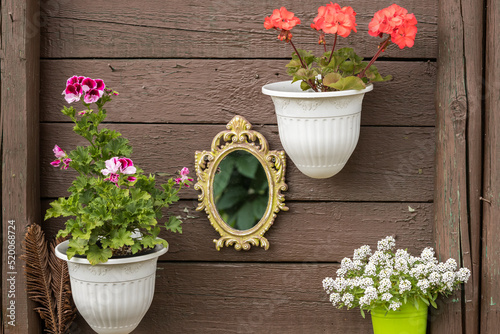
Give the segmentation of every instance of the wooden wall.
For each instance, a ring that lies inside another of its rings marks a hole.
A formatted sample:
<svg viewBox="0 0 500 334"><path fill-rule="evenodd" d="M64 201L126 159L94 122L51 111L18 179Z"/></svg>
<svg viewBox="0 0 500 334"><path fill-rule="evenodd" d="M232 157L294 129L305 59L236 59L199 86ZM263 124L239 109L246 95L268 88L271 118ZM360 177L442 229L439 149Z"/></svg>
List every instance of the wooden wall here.
<svg viewBox="0 0 500 334"><path fill-rule="evenodd" d="M395 234L398 246L416 253L432 243L434 171L434 101L437 47L437 2L433 0L405 0L397 2L417 15L419 32L414 48L401 51L393 45L378 63L380 72L394 75L394 81L379 84L365 97L360 142L345 169L335 177L325 180L313 180L301 174L289 159L286 177L290 191L285 193L289 212L281 212L269 232L270 250L254 248L245 253L226 248L216 252L212 239L218 237L204 213L195 211L198 193L190 188L173 210L184 217L183 235L163 235L170 242L170 250L159 262L155 300L136 333L167 332L190 333L234 332L297 333L365 333L371 330L370 320L362 318L358 311L338 311L330 305L320 283L324 277L333 275L343 257L352 256L352 250L364 244L376 245L376 240ZM43 209L54 198L65 195L74 174L51 168L53 144L71 151L80 141L60 112L64 101L61 95L66 78L75 74L101 78L120 94L109 106L109 126L122 132L134 146L133 160L148 172L174 172L185 166L194 171L194 151L209 148L212 139L235 114L242 115L267 137L272 149L281 149L271 98L260 93L263 84L288 79L284 67L291 52L290 46L278 41L275 32L264 30L262 23L275 7L284 5L302 19L303 23L293 34L298 47L320 50L316 44L316 37L308 27L322 1L284 0L280 2L260 0L242 2L236 0L192 1L129 0L99 2L86 5L68 0L42 0L40 124L40 148L41 198ZM365 58L374 55L379 40L367 35L367 25L374 12L393 3L381 0L360 0L350 3L357 13L358 34L340 42L340 46L354 46ZM73 333L92 333L80 318L73 326ZM44 222L45 230L54 235L62 221Z"/></svg>

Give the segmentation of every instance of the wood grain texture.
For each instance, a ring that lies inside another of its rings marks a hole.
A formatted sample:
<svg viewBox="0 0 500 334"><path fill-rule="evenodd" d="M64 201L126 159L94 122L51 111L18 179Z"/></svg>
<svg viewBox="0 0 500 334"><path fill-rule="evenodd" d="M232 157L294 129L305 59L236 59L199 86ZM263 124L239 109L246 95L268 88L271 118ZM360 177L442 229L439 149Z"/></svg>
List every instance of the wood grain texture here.
<svg viewBox="0 0 500 334"><path fill-rule="evenodd" d="M400 201L431 202L433 193L433 177L434 139L433 128L362 127L358 145L346 166L337 176L327 179L312 179L300 173L291 160L287 159L286 181L290 188L285 194L286 200L331 201ZM160 125L138 124L114 124L109 127L120 131L124 137L129 139L134 149L132 160L147 172L175 173L185 165L194 172L194 151L210 150L211 140L219 132L225 129L223 125L193 125L171 124ZM51 198L67 195L66 190L76 175L53 167L49 164L53 159L52 149L55 143L68 151L84 143L78 136L73 133L71 124L47 123L41 125L41 196ZM254 124L254 129L262 133L270 144L270 149L281 149L276 126L258 126ZM181 197L196 199L199 193L191 188Z"/></svg>
<svg viewBox="0 0 500 334"><path fill-rule="evenodd" d="M289 57L292 52L291 48L278 40L276 31L266 31L263 26L264 18L272 13L276 7L285 6L302 19L302 25L294 29L294 40L298 48L322 50L317 44L317 35L309 26L317 12L317 8L325 2L312 3L295 0L284 1L279 4L263 0L247 2L243 5L236 1L230 2L222 0L202 2L192 0L184 1L169 1L167 6L162 0L121 1L119 7L113 2L102 2L97 6L87 6L83 12L80 4L67 0L43 0L42 5L42 25L41 49L42 57L49 58L116 58L270 58ZM415 14L419 22L415 47L402 50L393 45L386 53L385 57L420 58L436 58L437 1L425 0L417 3L411 0L404 0L397 3ZM352 5L357 13L358 33L341 42L340 46L353 46L362 56L371 57L376 51L380 39L368 35L367 26L376 11L390 5L385 1L380 0L372 1L364 0Z"/></svg>
<svg viewBox="0 0 500 334"><path fill-rule="evenodd" d="M107 105L110 122L145 123L213 123L232 118L236 114L240 114L251 119L255 123L276 124L276 118L271 98L261 93L261 87L267 83L291 79L285 72L286 61L264 60L161 60L137 59L131 60L44 60L41 64L41 74L44 85L44 92L41 96L41 122L54 122L67 121L60 111L65 103L63 98L56 98L63 89L67 78L74 74L84 74L91 77L102 77L108 85L122 94ZM374 92L366 94L363 105L362 125L435 126L434 100L436 64L428 62L393 62L381 61L376 63L381 72L393 75L394 81L376 84ZM394 94L400 90L405 94ZM107 65L112 65L114 72Z"/></svg>
<svg viewBox="0 0 500 334"><path fill-rule="evenodd" d="M16 334L37 333L41 332L38 315L33 311L33 303L28 300L22 258L22 243L26 226L38 220L40 210L39 179L38 168L39 164L38 145L39 108L38 101L39 81L39 28L37 21L39 9L37 0L1 0L1 33L2 37L1 68L1 116L0 128L2 164L1 174L2 182L1 189L2 244L2 332Z"/></svg>
<svg viewBox="0 0 500 334"><path fill-rule="evenodd" d="M479 277L478 273L479 265L480 235L479 231L480 221L479 202L480 182L481 136L481 90L480 86L482 70L481 42L476 38L482 31L481 9L476 1L441 0L439 8L439 25L438 34L439 42L437 88L436 96L437 106L437 127L435 205L435 223L434 230L437 256L443 260L452 257L460 261L460 265L473 270L473 276L462 292L456 292L453 299L461 302L445 304L438 319L432 323L432 332L439 333L448 331L459 333L478 333L479 297Z"/></svg>
<svg viewBox="0 0 500 334"><path fill-rule="evenodd" d="M500 326L500 249L498 240L500 235L500 226L499 222L500 212L500 95L500 82L497 74L500 69L500 44L498 37L500 30L500 4L496 1L486 1L487 5L486 40L486 55L485 112L484 181L483 196L485 200L483 204L483 239L481 295L481 333L489 334L497 333Z"/></svg>
<svg viewBox="0 0 500 334"><path fill-rule="evenodd" d="M156 288L152 306L134 334L151 333L152 329L157 333L287 333L295 334L338 333L354 334L372 332L370 314L363 319L358 309L346 310L338 310L331 305L322 287L322 281L325 277L334 276L339 265L307 263L288 264L234 263L230 264L206 263L174 263L164 262L158 264ZM91 334L90 328L79 319L72 334ZM428 321L434 321L430 316Z"/></svg>
<svg viewBox="0 0 500 334"><path fill-rule="evenodd" d="M271 245L267 251L261 248L252 247L249 251L237 251L233 248L223 248L217 252L213 240L220 237L210 224L205 212L195 212L198 202L193 200L182 200L171 207L167 213L183 218L183 233L179 234L162 232L161 237L169 242L169 251L160 259L175 261L204 261L271 262L339 262L345 257L352 257L352 250L364 244L376 245L377 241L389 235L396 237L398 247L406 248L416 256L425 246L432 244L432 203L360 203L288 202L289 211L279 213L273 225L265 235ZM65 218L47 220L43 226L47 236L55 235L63 226ZM42 202L44 212L49 206L49 199ZM365 231L371 231L368 235Z"/></svg>

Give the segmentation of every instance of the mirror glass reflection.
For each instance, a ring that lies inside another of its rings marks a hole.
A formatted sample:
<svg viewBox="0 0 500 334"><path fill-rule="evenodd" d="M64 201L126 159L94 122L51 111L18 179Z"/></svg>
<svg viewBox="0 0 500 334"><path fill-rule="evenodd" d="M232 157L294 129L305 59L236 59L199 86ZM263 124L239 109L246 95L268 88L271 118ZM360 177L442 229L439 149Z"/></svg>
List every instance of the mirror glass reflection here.
<svg viewBox="0 0 500 334"><path fill-rule="evenodd" d="M226 224L237 230L246 230L250 229L258 223L264 215L269 201L269 186L267 177L263 167L259 160L252 154L243 150L237 150L228 154L220 163L215 174L213 182L213 196L216 208L220 216Z"/></svg>

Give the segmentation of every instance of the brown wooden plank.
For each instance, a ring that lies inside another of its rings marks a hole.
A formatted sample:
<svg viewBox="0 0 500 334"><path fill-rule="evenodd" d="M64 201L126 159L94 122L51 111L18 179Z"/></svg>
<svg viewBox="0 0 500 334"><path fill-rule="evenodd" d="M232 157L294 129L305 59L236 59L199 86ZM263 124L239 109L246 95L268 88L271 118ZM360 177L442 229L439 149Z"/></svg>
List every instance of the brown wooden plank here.
<svg viewBox="0 0 500 334"><path fill-rule="evenodd" d="M245 263L223 264L191 263L159 263L155 294L152 305L142 322L134 333L150 333L153 327L155 333L324 333L371 333L371 321L369 315L364 320L358 309L348 310L338 310L329 303L328 298L322 287L323 277L334 275L338 266L333 264L251 264ZM77 319L74 333L83 334L92 333L83 320Z"/></svg>
<svg viewBox="0 0 500 334"><path fill-rule="evenodd" d="M20 259L25 231L27 225L38 221L40 209L39 202L39 154L38 126L39 120L38 96L39 88L39 28L38 24L39 2L32 0L3 0L1 11L1 30L2 40L1 65L1 124L0 128L2 163L2 197L1 201L2 235L2 333L41 333L39 317L33 310L33 304L27 297L24 269L24 261Z"/></svg>
<svg viewBox="0 0 500 334"><path fill-rule="evenodd" d="M198 201L184 200L171 207L170 214L183 217L183 234L162 233L161 237L170 242L169 251L161 260L187 261L292 262L339 262L345 257L352 257L352 250L365 244L376 245L377 241L388 235L395 235L398 246L406 248L416 256L425 247L432 244L432 203L426 203L315 203L292 202L286 203L290 210L286 212L280 212L272 227L265 235L271 245L267 251L254 247L249 251L237 251L232 248L224 248L217 252L213 240L220 236L212 227L205 213L195 211ZM52 219L44 222L44 229L48 236L53 235L63 226L65 219ZM49 207L49 200L43 200L43 211Z"/></svg>
<svg viewBox="0 0 500 334"><path fill-rule="evenodd" d="M486 1L487 6L486 29L486 49L485 106L484 181L483 196L485 200L483 204L483 229L481 297L481 326L480 333L490 334L497 333L500 326L500 247L498 241L500 234L500 225L498 221L500 214L500 109L500 82L496 74L500 69L500 43L497 38L500 31L500 4L496 1Z"/></svg>
<svg viewBox="0 0 500 334"><path fill-rule="evenodd" d="M286 179L290 189L286 194L287 200L299 200L374 201L406 201L427 202L432 201L434 145L433 128L410 127L406 128L392 127L362 127L358 146L344 169L337 176L327 179L312 179L300 173L289 158ZM180 125L116 124L109 127L118 130L131 141L134 151L132 159L147 172L156 172L173 173L186 166L194 171L194 151L209 150L213 137L224 129L224 125ZM77 135L73 133L71 124L48 123L41 125L41 185L42 197L55 197L64 196L75 174L67 171L61 171L48 164L53 160L52 151L54 144L58 144L65 150L70 150L83 143ZM271 149L281 149L276 126L254 126L255 130L260 131L269 141ZM192 188L183 193L183 198L197 198L199 193Z"/></svg>
<svg viewBox="0 0 500 334"><path fill-rule="evenodd" d="M285 70L286 61L262 60L157 60L142 59L138 60L46 60L41 62L41 75L45 91L41 96L41 122L54 122L67 121L60 111L65 102L62 97L58 98L64 87L67 78L74 74L84 74L91 77L102 77L110 87L122 93L108 105L109 122L182 123L211 123L232 118L236 113L244 114L257 123L276 124L276 119L271 98L261 93L261 87L266 83L290 79ZM376 84L375 90L365 96L362 117L362 125L389 125L434 126L435 120L434 101L435 79L435 63L421 62L393 62L382 61L377 63L381 73L393 74L394 81ZM115 68L113 73L108 64ZM395 91L405 92L395 95Z"/></svg>
<svg viewBox="0 0 500 334"><path fill-rule="evenodd" d="M440 0L438 37L439 41L437 89L437 127L435 205L435 238L437 254L442 260L450 257L461 258L461 265L473 270L473 275L464 292L456 292L453 299L461 302L446 303L442 309L437 311L440 315L432 324L432 331L436 333L449 332L478 333L479 299L478 289L479 285L480 215L479 209L481 146L481 82L482 66L481 39L477 39L477 35L482 35L482 7L475 1Z"/></svg>
<svg viewBox="0 0 500 334"><path fill-rule="evenodd" d="M149 58L264 58L289 57L292 52L289 45L278 41L275 31L266 31L263 27L264 18L272 13L274 8L284 5L303 20L302 26L295 28L294 39L299 48L322 50L317 44L317 36L309 26L317 12L318 4L296 0L277 3L262 0L247 2L243 8L239 3L222 0L202 2L192 0L184 1L170 1L167 7L162 0L147 0L138 2L133 0L121 1L118 9L114 2L98 2L82 11L78 3L66 0L48 1L42 12L42 56L50 58L92 58L96 57ZM385 53L387 57L436 58L436 25L437 1L425 0L418 3L410 0L405 0L398 3L414 13L419 21L415 48L400 50L394 46ZM349 37L348 41L342 41L341 46L352 46L365 57L371 57L376 51L380 39L367 35L367 25L376 11L385 7L389 4L383 0L372 1L364 0L352 5L357 13L358 33Z"/></svg>

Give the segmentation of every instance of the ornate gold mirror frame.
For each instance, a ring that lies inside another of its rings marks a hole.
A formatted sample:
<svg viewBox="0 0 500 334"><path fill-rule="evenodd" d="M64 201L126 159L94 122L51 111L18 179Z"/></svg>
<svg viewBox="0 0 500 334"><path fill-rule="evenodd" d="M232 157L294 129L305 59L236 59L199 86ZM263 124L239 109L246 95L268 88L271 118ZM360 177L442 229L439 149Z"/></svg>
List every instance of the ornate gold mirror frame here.
<svg viewBox="0 0 500 334"><path fill-rule="evenodd" d="M267 251L270 242L263 236L273 223L276 215L280 210L285 211L289 210L284 203L285 198L281 192L288 190L285 181L285 172L286 164L284 151L269 151L267 141L263 135L256 131L252 130L252 125L244 118L236 115L226 126L227 130L221 132L214 137L210 151L195 152L195 167L198 181L193 188L200 190L198 211L205 210L212 225L221 236L218 240L214 239L217 251L224 246L228 247L233 245L236 250L249 250L251 245L264 247ZM266 210L259 222L251 228L246 230L238 230L228 225L221 217L215 205L213 192L215 175L220 172L219 167L222 160L229 154L239 150L248 152L258 159L264 170L268 181L269 189L269 196Z"/></svg>

